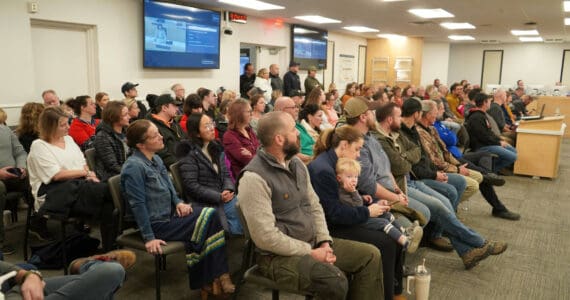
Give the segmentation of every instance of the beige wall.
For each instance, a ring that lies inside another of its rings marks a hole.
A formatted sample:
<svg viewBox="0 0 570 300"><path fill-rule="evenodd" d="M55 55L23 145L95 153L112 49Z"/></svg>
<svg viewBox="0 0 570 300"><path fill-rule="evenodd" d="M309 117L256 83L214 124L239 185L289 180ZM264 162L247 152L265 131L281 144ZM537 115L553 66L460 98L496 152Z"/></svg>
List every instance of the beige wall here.
<svg viewBox="0 0 570 300"><path fill-rule="evenodd" d="M396 77L394 69L394 62L396 57L412 57L413 61L412 76L412 80L411 84L419 85L421 80L422 56L423 45L424 43L422 38L408 38L404 40L392 40L381 38L377 39L369 39L367 42L366 83L371 83L371 79L372 67L371 63L373 57L384 57L388 56L390 59L388 81L388 85L393 85ZM403 86L408 85L405 83L399 83L398 85Z"/></svg>

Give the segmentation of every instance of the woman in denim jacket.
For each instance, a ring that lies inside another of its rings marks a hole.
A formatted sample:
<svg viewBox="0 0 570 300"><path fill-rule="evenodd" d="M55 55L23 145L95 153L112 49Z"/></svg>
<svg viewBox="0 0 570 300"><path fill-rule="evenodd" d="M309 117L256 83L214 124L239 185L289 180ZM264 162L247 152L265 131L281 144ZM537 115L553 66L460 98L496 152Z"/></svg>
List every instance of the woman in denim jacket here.
<svg viewBox="0 0 570 300"><path fill-rule="evenodd" d="M231 293L235 290L228 273L229 269L225 252L225 245L224 232L215 209L194 207L184 203L178 198L165 166L160 157L154 154L164 147L163 139L155 125L147 120L137 120L129 126L126 133L128 146L135 149L133 155L128 158L123 167L121 175L121 189L129 205L130 211L134 217L140 230L145 243L146 250L151 254L156 255L162 252L161 245L165 245L167 241L181 241L186 243L186 259L188 267L191 289L202 288L202 293Z"/></svg>

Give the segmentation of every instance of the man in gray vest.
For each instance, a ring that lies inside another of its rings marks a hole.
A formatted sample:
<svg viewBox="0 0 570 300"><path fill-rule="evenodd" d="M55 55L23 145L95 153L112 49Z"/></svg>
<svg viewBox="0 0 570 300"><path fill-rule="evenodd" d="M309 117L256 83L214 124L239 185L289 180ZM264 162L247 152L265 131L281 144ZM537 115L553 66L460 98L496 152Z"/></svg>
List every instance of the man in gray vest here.
<svg viewBox="0 0 570 300"><path fill-rule="evenodd" d="M284 112L272 112L263 116L258 122L258 138L263 146L249 164L243 169L238 182L238 203L244 216L252 238L259 251L257 260L261 273L285 288L310 292L320 299L378 299L383 293L380 254L377 248L368 244L333 238L329 235L323 211L318 198L311 185L308 172L302 161L296 157L300 147L295 122L291 116ZM349 288L345 272L353 275Z"/></svg>

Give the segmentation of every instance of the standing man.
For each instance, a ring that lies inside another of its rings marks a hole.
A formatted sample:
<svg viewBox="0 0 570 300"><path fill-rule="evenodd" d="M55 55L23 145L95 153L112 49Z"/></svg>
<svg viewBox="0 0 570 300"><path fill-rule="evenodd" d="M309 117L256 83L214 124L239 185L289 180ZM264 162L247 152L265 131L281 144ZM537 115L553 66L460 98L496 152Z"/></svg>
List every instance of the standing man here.
<svg viewBox="0 0 570 300"><path fill-rule="evenodd" d="M242 98L249 99L248 92L248 91L254 87L255 77L255 73L254 66L250 63L246 63L244 66L244 71L242 75L240 77L240 93Z"/></svg>
<svg viewBox="0 0 570 300"><path fill-rule="evenodd" d="M127 107L131 107L132 104L136 102L139 109L139 113L137 119L142 119L146 117L147 113L147 109L145 105L140 101L137 101L136 98L138 96L138 92L136 88L139 84L134 84L130 82L127 82L122 85L121 90L122 94L126 97L123 100L127 106Z"/></svg>
<svg viewBox="0 0 570 300"><path fill-rule="evenodd" d="M44 103L44 104L46 107L53 106L59 106L60 104L60 100L55 91L51 89L42 92L42 96Z"/></svg>
<svg viewBox="0 0 570 300"><path fill-rule="evenodd" d="M317 87L321 87L324 91L324 86L320 83L316 77L317 72L317 68L314 66L310 66L308 70L308 75L304 82L305 92L306 95L309 95L312 90Z"/></svg>
<svg viewBox="0 0 570 300"><path fill-rule="evenodd" d="M238 190L238 203L245 218L252 239L260 251L257 261L261 273L285 288L310 292L320 299L377 299L383 295L380 254L374 246L363 243L334 238L329 235L323 210L309 180L309 174L304 164L294 155L299 151L298 132L295 127L295 121L288 114L281 112L272 112L263 116L258 122L258 136L263 147L244 169L240 175ZM352 274L350 289L344 273Z"/></svg>
<svg viewBox="0 0 570 300"><path fill-rule="evenodd" d="M297 74L299 70L299 66L300 64L294 61L291 61L289 65L289 71L284 75L283 80L284 85L283 86L283 96L291 97L293 92L296 91L300 91L301 89L300 78L298 74Z"/></svg>
<svg viewBox="0 0 570 300"><path fill-rule="evenodd" d="M279 91L283 92L283 85L284 85L283 81L279 76L279 66L276 64L271 64L269 68L270 70L270 76L271 84L273 91L279 90Z"/></svg>
<svg viewBox="0 0 570 300"><path fill-rule="evenodd" d="M148 119L156 125L159 131L159 136L163 136L164 148L157 153L161 158L167 168L177 161L175 154L175 150L176 146L182 137L185 135L175 118L177 114L178 105L182 104L177 101L169 94L161 94L155 101L155 105L148 117ZM158 136L146 137L149 139L158 138Z"/></svg>

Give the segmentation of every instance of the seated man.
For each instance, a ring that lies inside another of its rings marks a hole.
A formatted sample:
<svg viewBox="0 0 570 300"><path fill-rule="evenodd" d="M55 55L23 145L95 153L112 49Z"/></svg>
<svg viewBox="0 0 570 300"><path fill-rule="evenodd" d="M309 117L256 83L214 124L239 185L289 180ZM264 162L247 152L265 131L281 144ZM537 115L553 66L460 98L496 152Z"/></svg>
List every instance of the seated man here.
<svg viewBox="0 0 570 300"><path fill-rule="evenodd" d="M7 125L0 125L0 212L4 212L8 193L13 192L29 193L29 184L26 172L26 164L27 154L17 137ZM8 245L4 244L4 227L3 222L0 222L0 250L6 255L12 254L16 251Z"/></svg>
<svg viewBox="0 0 570 300"><path fill-rule="evenodd" d="M485 112L489 109L491 101L488 95L481 93L474 96L474 100L477 108L472 109L466 121L466 128L469 134L470 140L470 146L473 151L482 150L498 155L493 172L497 173L498 171L510 166L517 160L517 153L516 149L501 139L502 138L492 130L491 117Z"/></svg>
<svg viewBox="0 0 570 300"><path fill-rule="evenodd" d="M130 267L135 263L136 259L134 252L127 250L116 250L105 254L84 258L77 259L72 262L69 267L71 275L65 276L57 276L44 279L41 273L35 270L27 271L17 266L7 262L0 261L0 275L4 275L15 270L16 275L8 281L11 289L6 294L7 299L44 299L44 297L51 299L112 299L114 294L122 285L125 278L125 269Z"/></svg>
<svg viewBox="0 0 570 300"><path fill-rule="evenodd" d="M378 299L383 293L380 257L379 251L371 245L330 237L322 208L310 182L308 171L303 163L296 155L300 148L294 119L289 114L281 112L272 112L263 116L258 122L258 136L263 147L241 173L238 188L238 203L243 213L253 241L259 249L257 260L261 273L286 288L310 292L322 299ZM353 275L349 289L345 272Z"/></svg>
<svg viewBox="0 0 570 300"><path fill-rule="evenodd" d="M156 125L159 130L160 134L163 138L164 144L164 148L157 153L161 158L167 168L177 161L175 154L175 148L177 144L185 135L175 118L177 114L178 107L181 103L168 94L163 94L156 99L154 106L151 112L147 117L147 118Z"/></svg>

